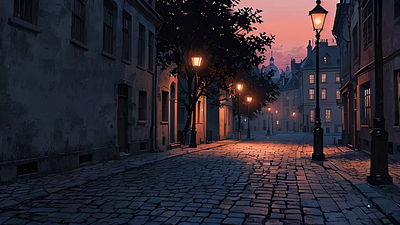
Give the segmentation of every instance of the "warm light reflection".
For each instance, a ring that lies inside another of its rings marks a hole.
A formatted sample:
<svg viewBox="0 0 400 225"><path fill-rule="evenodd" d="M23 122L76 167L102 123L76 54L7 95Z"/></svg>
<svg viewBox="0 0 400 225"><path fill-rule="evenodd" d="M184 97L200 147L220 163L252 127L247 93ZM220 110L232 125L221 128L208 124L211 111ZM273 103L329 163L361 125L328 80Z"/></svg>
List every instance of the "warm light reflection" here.
<svg viewBox="0 0 400 225"><path fill-rule="evenodd" d="M296 113L295 112L294 110L292 113L292 114L294 117Z"/></svg>
<svg viewBox="0 0 400 225"><path fill-rule="evenodd" d="M271 111L271 107L268 107L268 111Z"/></svg>

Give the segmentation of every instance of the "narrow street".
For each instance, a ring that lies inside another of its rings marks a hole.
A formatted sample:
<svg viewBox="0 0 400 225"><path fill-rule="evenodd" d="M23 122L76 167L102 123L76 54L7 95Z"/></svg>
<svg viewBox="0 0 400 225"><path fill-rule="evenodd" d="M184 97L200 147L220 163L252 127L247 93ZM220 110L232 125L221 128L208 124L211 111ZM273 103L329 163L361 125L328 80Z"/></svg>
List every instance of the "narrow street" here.
<svg viewBox="0 0 400 225"><path fill-rule="evenodd" d="M177 149L145 156L134 156L127 159L100 164L61 174L48 176L44 178L17 182L13 184L0 186L1 196L7 200L0 201L0 224L139 224L322 224L391 224L388 218L353 185L365 183L364 177L367 172L368 153L343 150L332 145L324 148L328 160L322 163L311 161L312 148L309 144L313 135L297 133L278 134L268 137L261 133L255 133L252 140L237 141L231 140L202 145L197 149ZM400 171L398 163L391 162L391 173ZM332 144L334 136L325 136L325 144ZM20 198L31 188L30 197ZM394 180L394 187L399 187L398 175ZM118 169L123 164L135 166ZM157 155L169 155L166 157L157 159ZM361 171L355 171L354 164Z"/></svg>

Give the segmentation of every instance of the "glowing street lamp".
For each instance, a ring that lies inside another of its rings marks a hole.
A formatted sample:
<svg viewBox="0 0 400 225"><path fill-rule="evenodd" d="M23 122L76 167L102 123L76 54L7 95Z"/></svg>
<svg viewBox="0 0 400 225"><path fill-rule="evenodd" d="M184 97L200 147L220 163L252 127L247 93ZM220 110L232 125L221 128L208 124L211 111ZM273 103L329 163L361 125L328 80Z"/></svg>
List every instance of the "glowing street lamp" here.
<svg viewBox="0 0 400 225"><path fill-rule="evenodd" d="M192 148L193 148L197 147L196 138L196 132L197 134L196 127L196 104L194 103L192 107L193 107L193 119L191 133L191 139L189 147ZM193 102L196 98L197 94L197 68L201 66L202 57L200 56L195 56L191 58L192 60L192 66L194 67L195 71L194 92L193 95Z"/></svg>
<svg viewBox="0 0 400 225"><path fill-rule="evenodd" d="M268 124L267 135L268 135L272 134L270 132L270 115L269 115L271 112L271 108L272 107L268 106Z"/></svg>
<svg viewBox="0 0 400 225"><path fill-rule="evenodd" d="M238 95L238 140L241 140L241 127L240 129L241 122L240 107L240 93L243 88L243 85L239 83L238 85L237 83Z"/></svg>
<svg viewBox="0 0 400 225"><path fill-rule="evenodd" d="M249 139L251 137L250 134L250 117L249 110L249 106L252 100L252 97L251 96L247 96L248 108L248 127L247 138Z"/></svg>
<svg viewBox="0 0 400 225"><path fill-rule="evenodd" d="M316 32L316 90L316 105L315 112L316 116L314 132L314 139L312 159L318 161L325 161L325 156L323 152L323 129L321 126L320 112L319 101L319 92L320 94L319 85L319 46L320 34L323 29L324 24L326 16L328 12L320 5L321 1L317 0L316 2L317 4L315 8L309 12L310 17L311 16L313 27Z"/></svg>

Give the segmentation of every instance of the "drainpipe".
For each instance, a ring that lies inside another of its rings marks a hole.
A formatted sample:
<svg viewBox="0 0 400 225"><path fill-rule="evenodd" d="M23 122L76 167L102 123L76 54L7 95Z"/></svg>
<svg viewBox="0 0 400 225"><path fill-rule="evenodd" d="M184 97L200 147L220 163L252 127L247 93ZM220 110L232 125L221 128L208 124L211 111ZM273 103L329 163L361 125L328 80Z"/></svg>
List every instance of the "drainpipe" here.
<svg viewBox="0 0 400 225"><path fill-rule="evenodd" d="M155 69L155 71L153 77L153 93L152 104L153 108L152 113L152 130L151 132L152 138L151 138L153 146L152 151L155 152L158 150L158 144L157 142L158 138L157 127L158 129L157 116L157 84L158 72L158 68L156 64ZM161 22L156 25L156 39L159 34L159 32L162 26L163 20L161 20ZM157 47L155 47L156 54L157 56Z"/></svg>

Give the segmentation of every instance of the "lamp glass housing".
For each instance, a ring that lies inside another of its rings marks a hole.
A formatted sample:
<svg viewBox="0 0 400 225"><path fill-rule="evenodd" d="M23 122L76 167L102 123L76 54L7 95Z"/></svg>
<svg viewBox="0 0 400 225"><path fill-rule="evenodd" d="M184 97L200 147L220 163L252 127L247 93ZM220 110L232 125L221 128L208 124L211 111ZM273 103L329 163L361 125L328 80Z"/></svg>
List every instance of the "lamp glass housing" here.
<svg viewBox="0 0 400 225"><path fill-rule="evenodd" d="M320 31L323 29L327 13L328 13L321 5L317 4L317 5L314 9L309 12L309 14L311 17L314 30L319 31Z"/></svg>
<svg viewBox="0 0 400 225"><path fill-rule="evenodd" d="M201 56L196 56L192 57L192 65L196 67L200 67L201 66L202 58Z"/></svg>
<svg viewBox="0 0 400 225"><path fill-rule="evenodd" d="M237 88L240 92L243 88L243 85L241 84L237 84Z"/></svg>
<svg viewBox="0 0 400 225"><path fill-rule="evenodd" d="M251 102L252 101L252 97L250 96L247 97L247 102Z"/></svg>

